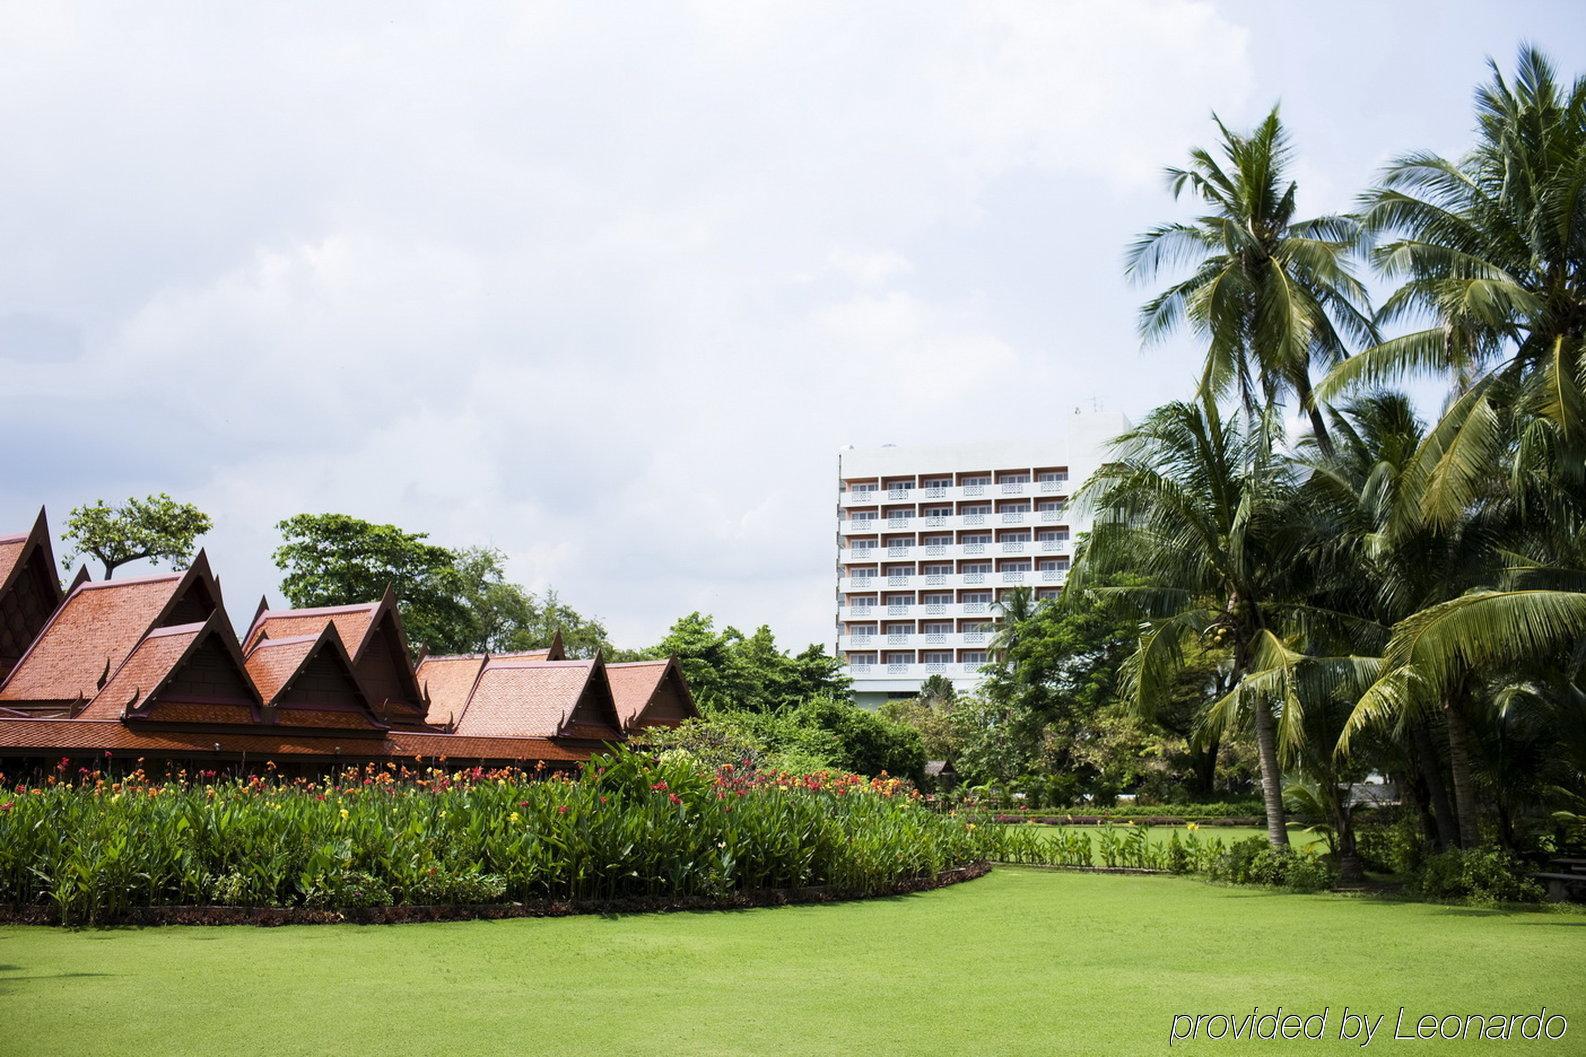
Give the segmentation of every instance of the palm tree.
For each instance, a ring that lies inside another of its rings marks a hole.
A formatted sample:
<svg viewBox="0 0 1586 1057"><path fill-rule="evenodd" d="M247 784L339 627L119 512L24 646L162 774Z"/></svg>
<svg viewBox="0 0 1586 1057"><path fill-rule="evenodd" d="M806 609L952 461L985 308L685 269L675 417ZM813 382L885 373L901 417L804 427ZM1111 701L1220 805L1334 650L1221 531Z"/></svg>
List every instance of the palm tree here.
<svg viewBox="0 0 1586 1057"><path fill-rule="evenodd" d="M1484 497L1505 461L1526 456L1544 463L1554 484L1563 483L1578 496L1586 465L1586 167L1586 77L1564 87L1540 50L1524 45L1513 85L1490 61L1491 81L1477 92L1478 143L1457 163L1423 150L1393 161L1362 201L1361 230L1380 242L1372 257L1385 276L1403 281L1382 307L1379 322L1425 320L1426 326L1375 345L1333 370L1320 387L1326 397L1358 384L1376 385L1418 370L1442 374L1451 380L1450 404L1423 446L1421 513L1448 522Z"/></svg>
<svg viewBox="0 0 1586 1057"><path fill-rule="evenodd" d="M1390 627L1428 606L1446 601L1488 580L1495 569L1492 532L1483 519L1473 515L1446 527L1404 516L1404 496L1415 480L1417 454L1426 432L1403 394L1378 392L1354 400L1332 415L1335 453L1311 461L1303 498L1313 522L1306 558L1324 587L1320 597L1326 607L1360 616L1347 642L1333 644L1378 655L1385 648ZM1452 800L1444 784L1441 755L1431 744L1433 711L1420 707L1394 716L1395 729L1426 785L1440 845L1475 841L1476 784L1469 766L1472 687L1458 687L1438 702L1451 768Z"/></svg>
<svg viewBox="0 0 1586 1057"><path fill-rule="evenodd" d="M1449 724L1449 746L1462 843L1475 842L1475 728L1491 717L1468 715L1459 702L1486 695L1484 688L1538 664L1555 665L1586 640L1586 565L1576 544L1586 526L1586 227L1586 78L1565 87L1537 49L1523 46L1512 85L1494 65L1490 82L1477 93L1478 143L1457 163L1423 151L1393 162L1363 202L1362 229L1381 242L1373 256L1380 269L1403 283L1383 306L1382 322L1422 319L1429 325L1372 347L1333 371L1319 389L1324 397L1419 370L1441 372L1452 384L1443 417L1420 443L1403 479L1398 519L1450 531L1476 517L1495 531L1481 589L1437 599L1398 619L1384 654L1385 672L1359 702L1340 747L1362 726L1425 715L1440 705Z"/></svg>
<svg viewBox="0 0 1586 1057"><path fill-rule="evenodd" d="M1213 115L1221 138L1216 152L1196 148L1187 167L1166 171L1174 198L1189 194L1207 210L1192 221L1159 225L1140 236L1127 253L1127 275L1148 282L1165 270L1188 264L1191 272L1146 303L1138 327L1146 340L1158 338L1186 324L1209 343L1199 386L1202 398L1216 398L1235 390L1251 418L1291 393L1308 416L1325 451L1330 439L1312 390L1311 366L1331 367L1348 357L1350 343L1373 343L1378 337L1369 313L1367 293L1350 266L1359 237L1354 221L1342 216L1295 219L1297 184L1286 174L1293 150L1275 107L1248 137L1232 131Z"/></svg>
<svg viewBox="0 0 1586 1057"><path fill-rule="evenodd" d="M1095 511L1094 528L1083 544L1068 589L1129 598L1146 617L1137 649L1123 671L1124 696L1143 711L1167 696L1191 642L1231 647L1234 684L1247 672L1263 639L1294 615L1287 579L1296 566L1283 551L1288 512L1293 509L1294 481L1287 463L1275 457L1276 416L1266 411L1251 428L1221 418L1214 400L1207 395L1198 403L1173 403L1158 409L1113 443L1113 460L1082 486L1079 499ZM1252 708L1269 836L1274 846L1287 845L1275 714L1264 698ZM1117 569L1140 575L1144 584L1102 586L1100 578Z"/></svg>

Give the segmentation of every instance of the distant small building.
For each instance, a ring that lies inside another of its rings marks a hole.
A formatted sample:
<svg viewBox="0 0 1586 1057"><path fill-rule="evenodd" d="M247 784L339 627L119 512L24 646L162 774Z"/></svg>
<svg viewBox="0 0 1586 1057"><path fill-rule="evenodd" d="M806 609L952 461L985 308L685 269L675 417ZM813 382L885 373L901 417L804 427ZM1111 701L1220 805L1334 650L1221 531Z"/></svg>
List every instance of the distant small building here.
<svg viewBox="0 0 1586 1057"><path fill-rule="evenodd" d="M927 783L939 790L951 789L956 783L958 775L955 768L950 760L931 760L926 762L924 769L924 776Z"/></svg>

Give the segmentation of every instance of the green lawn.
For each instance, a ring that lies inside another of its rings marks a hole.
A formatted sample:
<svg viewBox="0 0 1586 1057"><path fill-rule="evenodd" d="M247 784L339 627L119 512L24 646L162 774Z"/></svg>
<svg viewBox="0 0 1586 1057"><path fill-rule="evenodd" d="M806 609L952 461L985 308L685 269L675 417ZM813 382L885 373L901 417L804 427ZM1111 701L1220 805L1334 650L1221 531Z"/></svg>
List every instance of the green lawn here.
<svg viewBox="0 0 1586 1057"><path fill-rule="evenodd" d="M1095 875L1001 868L987 878L932 893L869 902L750 911L373 927L175 928L70 932L44 928L0 928L0 1053L71 1057L259 1054L560 1054L963 1055L1164 1055L1172 1013L1247 1010L1255 1003L1308 1012L1331 1006L1331 1034L1344 1005L1390 1015L1372 1054L1586 1054L1586 914L1506 913L1217 887L1182 878ZM1386 1038L1399 1005L1416 1012L1527 1011L1543 1004L1570 1017L1571 1032L1558 1043L1398 1043ZM1359 1053L1358 1043L1182 1043L1171 1052L1274 1054Z"/></svg>

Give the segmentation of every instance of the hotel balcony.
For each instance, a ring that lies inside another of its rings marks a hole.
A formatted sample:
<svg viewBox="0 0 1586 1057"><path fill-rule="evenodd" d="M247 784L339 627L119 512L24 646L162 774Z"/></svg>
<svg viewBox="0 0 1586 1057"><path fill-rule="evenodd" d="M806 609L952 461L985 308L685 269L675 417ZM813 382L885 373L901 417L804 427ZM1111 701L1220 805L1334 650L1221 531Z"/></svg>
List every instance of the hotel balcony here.
<svg viewBox="0 0 1586 1057"><path fill-rule="evenodd" d="M1059 540L1001 541L982 543L916 545L861 548L849 547L839 551L839 561L844 564L874 563L903 560L951 559L1041 554L1072 554L1072 538Z"/></svg>
<svg viewBox="0 0 1586 1057"><path fill-rule="evenodd" d="M879 620L897 618L948 617L986 617L995 615L992 603L914 603L894 605L879 604L871 605L850 605L839 601L839 613L843 621Z"/></svg>
<svg viewBox="0 0 1586 1057"><path fill-rule="evenodd" d="M891 664L878 662L869 664L851 664L846 667L847 674L855 680L888 679L921 680L937 675L961 678L974 678L980 675L984 662L916 663L897 663Z"/></svg>
<svg viewBox="0 0 1586 1057"><path fill-rule="evenodd" d="M997 497L1068 495L1072 484L1066 479L1056 481L1006 482L945 487L935 487L851 489L840 493L840 506L845 507L873 505L884 502L954 501Z"/></svg>
<svg viewBox="0 0 1586 1057"><path fill-rule="evenodd" d="M905 518L840 518L839 531L844 535L865 535L893 531L924 531L938 529L958 529L991 528L1008 525L1065 524L1071 516L1065 509L1023 512L1011 511L945 516L916 516Z"/></svg>
<svg viewBox="0 0 1586 1057"><path fill-rule="evenodd" d="M883 633L846 635L839 636L838 647L840 651L871 651L893 649L937 649L960 648L985 649L993 636L991 632L916 633L887 634Z"/></svg>
<svg viewBox="0 0 1586 1057"><path fill-rule="evenodd" d="M933 588L994 587L1028 585L1060 585L1066 580L1067 570L1013 570L948 574L917 574L893 577L883 576L840 577L838 584L839 591L846 593L869 592L890 589L928 590Z"/></svg>

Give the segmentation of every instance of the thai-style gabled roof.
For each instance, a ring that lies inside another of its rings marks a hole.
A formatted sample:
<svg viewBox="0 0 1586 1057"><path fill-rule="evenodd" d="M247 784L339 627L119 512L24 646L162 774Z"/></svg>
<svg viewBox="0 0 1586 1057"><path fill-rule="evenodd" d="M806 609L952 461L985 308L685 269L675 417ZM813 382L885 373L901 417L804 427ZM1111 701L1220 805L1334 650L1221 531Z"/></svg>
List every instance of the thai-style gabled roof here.
<svg viewBox="0 0 1586 1057"><path fill-rule="evenodd" d="M0 537L0 680L13 667L37 636L61 601L63 592L55 570L55 561L45 511L41 508L30 531L20 535Z"/></svg>
<svg viewBox="0 0 1586 1057"><path fill-rule="evenodd" d="M218 609L203 623L157 628L147 633L116 672L77 718L141 720L206 725L252 725L260 722L260 697L248 675L240 648L225 612Z"/></svg>
<svg viewBox="0 0 1586 1057"><path fill-rule="evenodd" d="M94 697L148 632L156 628L203 622L221 607L220 589L209 570L207 558L201 550L186 572L113 581L77 582L0 687L0 705L18 708L78 705Z"/></svg>
<svg viewBox="0 0 1586 1057"><path fill-rule="evenodd" d="M335 627L376 713L388 722L403 726L422 725L425 709L421 688L414 674L394 591L389 587L379 601L339 606L289 610L270 610L262 601L242 645L246 654L264 640L317 635L327 624Z"/></svg>
<svg viewBox="0 0 1586 1057"><path fill-rule="evenodd" d="M679 664L674 657L658 660L615 663L605 666L619 716L626 732L649 726L674 726L686 719L699 714Z"/></svg>
<svg viewBox="0 0 1586 1057"><path fill-rule="evenodd" d="M385 728L373 710L334 623L326 623L316 634L279 638L262 637L245 656L245 668L263 703L266 722L283 726L308 727L330 730L376 730Z"/></svg>
<svg viewBox="0 0 1586 1057"><path fill-rule="evenodd" d="M455 734L473 736L556 737L589 742L618 741L623 735L602 660L533 661L517 658L501 659L490 657L483 663L464 709L455 719Z"/></svg>

